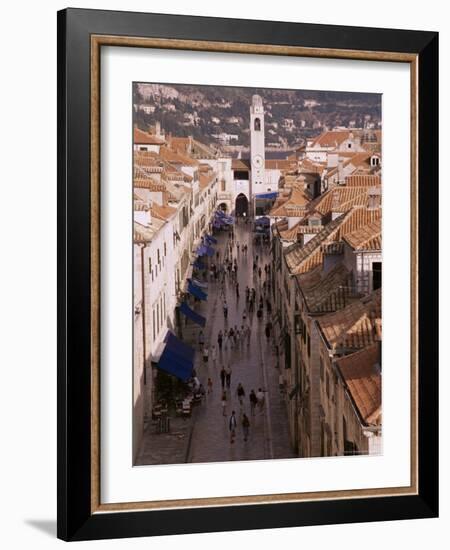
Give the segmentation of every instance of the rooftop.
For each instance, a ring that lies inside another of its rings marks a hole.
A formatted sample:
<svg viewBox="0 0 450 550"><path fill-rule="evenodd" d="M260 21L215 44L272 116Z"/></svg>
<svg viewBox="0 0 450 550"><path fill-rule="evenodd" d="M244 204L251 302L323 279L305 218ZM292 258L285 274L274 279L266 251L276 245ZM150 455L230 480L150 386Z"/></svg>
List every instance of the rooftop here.
<svg viewBox="0 0 450 550"><path fill-rule="evenodd" d="M165 143L163 139L155 135L148 132L142 130L135 126L134 129L133 140L135 145L136 144L157 145L161 145Z"/></svg>
<svg viewBox="0 0 450 550"><path fill-rule="evenodd" d="M381 374L379 366L380 360L379 346L375 343L356 352L338 359L337 358L336 364L351 396L353 401L356 406L363 421L368 425L380 425L381 417L382 387Z"/></svg>
<svg viewBox="0 0 450 550"><path fill-rule="evenodd" d="M325 274L321 265L310 272L296 276L308 309L310 313L324 313L336 311L345 307L357 298L351 291L350 287L351 283L351 274L347 269L343 263L339 263Z"/></svg>
<svg viewBox="0 0 450 550"><path fill-rule="evenodd" d="M344 240L355 250L373 250L382 251L382 234L381 219L378 219L358 229L344 236Z"/></svg>
<svg viewBox="0 0 450 550"><path fill-rule="evenodd" d="M373 344L381 339L381 289L378 289L372 293L333 313L327 314L321 317L317 320L328 347L331 350L335 350L347 352L351 350L355 351Z"/></svg>
<svg viewBox="0 0 450 550"><path fill-rule="evenodd" d="M369 223L381 218L381 213L380 209L370 210L366 208L359 207L355 207L335 219L323 227L320 232L303 246L301 243L295 243L286 248L284 252L287 265L292 274L301 274L313 269L323 261L324 252L327 252L322 245L342 241L346 234L350 233Z"/></svg>

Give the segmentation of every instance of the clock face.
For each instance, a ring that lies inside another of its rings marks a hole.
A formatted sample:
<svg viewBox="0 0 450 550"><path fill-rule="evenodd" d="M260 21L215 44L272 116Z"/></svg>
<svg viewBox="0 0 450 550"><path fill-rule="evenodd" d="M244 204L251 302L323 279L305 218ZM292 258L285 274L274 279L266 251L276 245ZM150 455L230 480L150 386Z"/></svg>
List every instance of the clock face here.
<svg viewBox="0 0 450 550"><path fill-rule="evenodd" d="M253 163L255 167L260 168L262 167L263 163L263 159L261 155L256 155L253 159Z"/></svg>

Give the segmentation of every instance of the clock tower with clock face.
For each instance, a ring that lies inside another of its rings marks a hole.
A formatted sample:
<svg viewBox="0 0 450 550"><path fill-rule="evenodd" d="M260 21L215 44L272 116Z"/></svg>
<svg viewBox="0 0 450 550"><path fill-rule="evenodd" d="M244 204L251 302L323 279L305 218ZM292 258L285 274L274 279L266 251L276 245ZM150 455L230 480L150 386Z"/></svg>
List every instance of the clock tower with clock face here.
<svg viewBox="0 0 450 550"><path fill-rule="evenodd" d="M254 201L255 195L264 192L265 186L265 148L264 125L264 111L262 99L259 95L253 95L250 110L250 169L251 171L249 195L250 193L250 201Z"/></svg>

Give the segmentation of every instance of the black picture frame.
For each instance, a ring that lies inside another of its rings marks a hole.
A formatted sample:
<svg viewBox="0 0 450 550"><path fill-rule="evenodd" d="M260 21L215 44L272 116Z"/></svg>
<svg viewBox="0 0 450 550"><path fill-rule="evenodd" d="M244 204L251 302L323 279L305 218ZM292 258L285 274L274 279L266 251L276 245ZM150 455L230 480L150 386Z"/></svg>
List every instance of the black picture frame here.
<svg viewBox="0 0 450 550"><path fill-rule="evenodd" d="M284 527L436 517L438 513L438 124L438 33L431 32L336 26L77 9L69 9L58 12L58 379L58 537L64 541ZM93 480L91 454L91 262L90 126L91 118L91 35L107 35L291 46L348 51L397 52L417 55L418 65L417 79L418 89L417 114L418 139L418 335L418 491L417 495L226 506L92 513L91 491Z"/></svg>

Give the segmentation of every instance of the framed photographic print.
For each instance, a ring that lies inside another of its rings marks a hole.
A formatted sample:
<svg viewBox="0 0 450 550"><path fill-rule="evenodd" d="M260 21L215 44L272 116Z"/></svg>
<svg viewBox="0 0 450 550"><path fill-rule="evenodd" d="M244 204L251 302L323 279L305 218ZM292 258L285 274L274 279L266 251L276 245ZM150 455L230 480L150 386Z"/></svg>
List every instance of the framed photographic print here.
<svg viewBox="0 0 450 550"><path fill-rule="evenodd" d="M58 537L76 540L434 517L438 514L437 230L438 34L430 32L69 9L58 13L58 263L59 267L58 432Z"/></svg>

